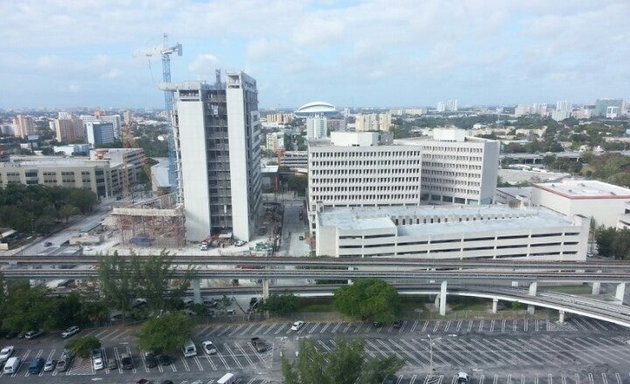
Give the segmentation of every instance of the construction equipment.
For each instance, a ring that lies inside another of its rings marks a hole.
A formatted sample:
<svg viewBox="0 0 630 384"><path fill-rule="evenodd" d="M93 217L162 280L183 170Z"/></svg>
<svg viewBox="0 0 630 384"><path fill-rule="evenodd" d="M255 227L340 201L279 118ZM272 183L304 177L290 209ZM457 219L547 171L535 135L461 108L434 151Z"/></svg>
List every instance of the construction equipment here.
<svg viewBox="0 0 630 384"><path fill-rule="evenodd" d="M128 149L132 148L136 148L141 149L135 138L131 133L130 126L133 121L128 122L130 123L125 123L122 127L122 138L123 148ZM129 177L130 179L127 157L124 153L123 155L123 166L125 175L122 179L123 189L123 197L126 198L129 196ZM148 181L151 182L152 175L150 165L147 163L145 155L139 159L139 160L142 167L146 176Z"/></svg>
<svg viewBox="0 0 630 384"><path fill-rule="evenodd" d="M172 130L172 121L173 95L172 91L164 90L165 108L167 115L167 120L171 125L171 131L168 137L169 167L169 184L171 185L171 189L176 191L178 190L177 165L177 160L174 136ZM150 51L145 53L146 57L151 57L157 54L161 55L162 64L163 82L167 83L171 83L170 56L177 51L178 56L182 56L182 46L179 42L175 46L168 47L168 36L165 32L163 35L163 47L158 51Z"/></svg>

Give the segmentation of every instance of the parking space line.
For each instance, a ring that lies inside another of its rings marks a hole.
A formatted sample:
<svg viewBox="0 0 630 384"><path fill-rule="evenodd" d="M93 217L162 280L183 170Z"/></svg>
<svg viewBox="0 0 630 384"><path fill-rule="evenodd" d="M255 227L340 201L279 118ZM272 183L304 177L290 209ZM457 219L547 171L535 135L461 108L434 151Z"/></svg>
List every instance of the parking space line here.
<svg viewBox="0 0 630 384"><path fill-rule="evenodd" d="M418 322L416 319L411 327L410 332L415 332L415 330L418 324Z"/></svg>
<svg viewBox="0 0 630 384"><path fill-rule="evenodd" d="M205 327L200 331L195 334L196 336L200 336L204 334L210 327L209 325Z"/></svg>
<svg viewBox="0 0 630 384"><path fill-rule="evenodd" d="M482 319L481 318L479 325L478 332L481 332L483 329L484 320Z"/></svg>
<svg viewBox="0 0 630 384"><path fill-rule="evenodd" d="M549 339L532 339L528 340L528 342L539 349L535 352L541 353L546 355L548 362L558 367L561 367L556 363L552 363L557 360L560 360L561 364L572 363L573 357L566 354L567 351L563 348L551 348L547 345L557 346L557 338L552 342L546 341Z"/></svg>
<svg viewBox="0 0 630 384"><path fill-rule="evenodd" d="M318 327L320 323L314 323L308 331L309 332L304 332L307 333L313 333L316 328L317 330L317 326ZM304 329L307 327L302 328Z"/></svg>
<svg viewBox="0 0 630 384"><path fill-rule="evenodd" d="M463 320L459 320L457 323L457 325L455 331L458 332L459 332L461 327L462 323Z"/></svg>
<svg viewBox="0 0 630 384"><path fill-rule="evenodd" d="M329 327L331 323L326 323L322 329L320 330L320 334L325 332L328 327Z"/></svg>
<svg viewBox="0 0 630 384"><path fill-rule="evenodd" d="M285 324L280 324L280 326L274 333L274 335L276 335L281 332L284 328L286 325L287 327L287 332L291 329Z"/></svg>
<svg viewBox="0 0 630 384"><path fill-rule="evenodd" d="M451 323L451 320L448 320L446 323L444 330L444 332L447 332L450 327Z"/></svg>
<svg viewBox="0 0 630 384"><path fill-rule="evenodd" d="M243 336L248 333L249 333L249 330L253 328L256 324L250 324L238 335Z"/></svg>
<svg viewBox="0 0 630 384"><path fill-rule="evenodd" d="M606 373L602 372L601 374L603 383L606 384L608 384L608 378Z"/></svg>
<svg viewBox="0 0 630 384"><path fill-rule="evenodd" d="M417 377L417 375L412 375L411 379L410 380L409 384L414 384Z"/></svg>
<svg viewBox="0 0 630 384"><path fill-rule="evenodd" d="M506 319L503 319L501 323L501 332L505 332L506 323Z"/></svg>
<svg viewBox="0 0 630 384"><path fill-rule="evenodd" d="M594 381L592 373L589 372L588 375L589 382L590 384L594 384Z"/></svg>
<svg viewBox="0 0 630 384"><path fill-rule="evenodd" d="M245 351L240 344L235 344L235 348L237 348L241 351L243 355L250 365L250 366L255 368L258 369L255 362L253 361Z"/></svg>
<svg viewBox="0 0 630 384"><path fill-rule="evenodd" d="M269 325L265 323L261 323L260 326L251 332L253 334L259 334L261 331L261 329Z"/></svg>
<svg viewBox="0 0 630 384"><path fill-rule="evenodd" d="M224 356L218 351L216 355L223 364L225 368L225 369L230 370L231 368Z"/></svg>
<svg viewBox="0 0 630 384"><path fill-rule="evenodd" d="M554 343L562 347L566 350L574 354L574 358L577 362L581 363L585 363L596 364L601 361L598 356L592 355L592 345L588 343L584 343L579 341L577 337L576 338L554 339Z"/></svg>
<svg viewBox="0 0 630 384"><path fill-rule="evenodd" d="M435 333L436 333L439 328L441 324L441 321L439 320L435 322L435 326L433 328L432 332Z"/></svg>
<svg viewBox="0 0 630 384"><path fill-rule="evenodd" d="M468 326L467 333L470 333L472 330L472 328L474 324L474 320L468 320Z"/></svg>
<svg viewBox="0 0 630 384"><path fill-rule="evenodd" d="M186 371L190 372L190 367L187 360L188 358L184 356L183 360L182 358L181 360L183 364Z"/></svg>
<svg viewBox="0 0 630 384"><path fill-rule="evenodd" d="M327 351L329 352L332 351L332 348L331 348L327 345L320 339L319 340L318 338L317 343L320 345Z"/></svg>
<svg viewBox="0 0 630 384"><path fill-rule="evenodd" d="M518 354L522 356L521 360L529 360L528 364L541 364L541 362L532 357L531 357L526 353L529 353L536 356L536 353L531 351L527 348L524 348L522 345L518 344L513 340L505 339L501 343L505 345L513 351ZM499 342L497 339L496 342Z"/></svg>
<svg viewBox="0 0 630 384"><path fill-rule="evenodd" d="M481 374L483 375L480 375L478 382L478 384L484 384L485 376L486 375Z"/></svg>
<svg viewBox="0 0 630 384"><path fill-rule="evenodd" d="M452 348L450 344L450 339L443 339L439 345L450 351L450 355L451 359L455 361L458 366L473 366L477 364L462 355L463 350L459 349ZM466 362L468 363L464 363L464 359Z"/></svg>
<svg viewBox="0 0 630 384"><path fill-rule="evenodd" d="M418 346L411 344L408 340L401 339L400 341L402 345L409 347L409 350L403 349L406 354L413 356L413 360L417 361L421 365L428 365L430 362L429 358L427 357L428 349L417 348ZM417 355L413 353L411 352L417 352Z"/></svg>
<svg viewBox="0 0 630 384"><path fill-rule="evenodd" d="M336 323L335 327L330 331L334 334L335 332L336 334L336 332L341 325L343 323Z"/></svg>
<svg viewBox="0 0 630 384"><path fill-rule="evenodd" d="M243 366L237 358L236 356L228 344L223 344L230 355L232 359L240 369L243 369Z"/></svg>
<svg viewBox="0 0 630 384"><path fill-rule="evenodd" d="M383 348L378 347L372 340L376 341L381 339L375 339L369 340L371 339L365 339L364 341L366 345L370 347L374 352L379 354L385 357L387 356L387 353L384 353L386 352L381 349Z"/></svg>
<svg viewBox="0 0 630 384"><path fill-rule="evenodd" d="M495 324L495 320L493 320L495 319L491 320L490 326L490 330L488 331L493 332L494 330Z"/></svg>
<svg viewBox="0 0 630 384"><path fill-rule="evenodd" d="M594 349L599 350L600 354L606 354L608 357L608 359L616 363L621 363L616 359L621 356L618 354L622 354L628 355L627 351L618 350L614 353L610 352L608 347L617 346L617 344L611 343L613 344L599 342L597 339L590 337L586 337L582 338L577 338L570 340L576 343L580 343L581 341L585 341L589 342L587 349L591 354ZM593 344L598 346L594 348Z"/></svg>
<svg viewBox="0 0 630 384"><path fill-rule="evenodd" d="M241 325L236 326L234 330L232 331L231 332L232 326L226 325L224 329L216 335L220 337L228 334L232 335L245 326L245 324L241 324Z"/></svg>
<svg viewBox="0 0 630 384"><path fill-rule="evenodd" d="M353 324L351 323L347 323L347 324L343 331L344 335L346 332L347 334L350 327Z"/></svg>
<svg viewBox="0 0 630 384"><path fill-rule="evenodd" d="M358 331L365 325L361 323L358 323L358 324L355 329L354 332L354 333L358 333Z"/></svg>
<svg viewBox="0 0 630 384"><path fill-rule="evenodd" d="M409 357L404 360L408 361L411 360L415 363L419 365L424 365L425 363L416 358L410 351L404 348L397 344L397 341L396 341L392 339L388 339L388 342L400 348L400 352L408 356ZM403 342L403 339L399 341ZM412 348L413 351L416 348Z"/></svg>
<svg viewBox="0 0 630 384"><path fill-rule="evenodd" d="M524 332L528 332L529 326L529 319L524 319L523 326L523 330Z"/></svg>
<svg viewBox="0 0 630 384"><path fill-rule="evenodd" d="M438 359L440 363L444 365L448 365L448 363L444 358L442 355L443 352L438 348L437 349L434 345L433 350L433 358L434 362ZM427 343L421 340L415 339L411 339L411 342L421 347L425 352L429 352L429 347Z"/></svg>
<svg viewBox="0 0 630 384"><path fill-rule="evenodd" d="M487 362L497 361L497 359L493 357L476 347L469 343L464 339L459 339L459 343L467 347L468 350L474 351L478 354L484 355L486 359ZM487 364L491 366L493 364Z"/></svg>
<svg viewBox="0 0 630 384"><path fill-rule="evenodd" d="M217 371L218 370L216 365L212 360L210 356L211 355L204 354L204 355L206 359L210 365L213 371Z"/></svg>
<svg viewBox="0 0 630 384"><path fill-rule="evenodd" d="M265 330L267 331L263 332L263 335L266 335L278 325L280 324L272 324Z"/></svg>
<svg viewBox="0 0 630 384"><path fill-rule="evenodd" d="M517 319L513 319L512 322L512 326L513 332L517 332L518 328L518 326L519 320Z"/></svg>
<svg viewBox="0 0 630 384"><path fill-rule="evenodd" d="M428 319L426 322L425 320L421 331L422 333L426 333L425 332L429 323Z"/></svg>

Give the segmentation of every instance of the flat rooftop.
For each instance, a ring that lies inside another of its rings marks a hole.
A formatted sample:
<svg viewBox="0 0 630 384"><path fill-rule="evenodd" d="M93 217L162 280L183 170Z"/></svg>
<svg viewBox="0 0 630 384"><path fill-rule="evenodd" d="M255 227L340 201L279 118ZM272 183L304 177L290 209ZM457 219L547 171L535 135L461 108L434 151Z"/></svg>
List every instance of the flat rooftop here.
<svg viewBox="0 0 630 384"><path fill-rule="evenodd" d="M556 183L542 183L534 184L534 187L571 199L630 199L630 189L594 180L563 180L562 182Z"/></svg>
<svg viewBox="0 0 630 384"><path fill-rule="evenodd" d="M351 208L334 208L326 210L319 214L319 222L321 226L332 226L344 230L393 229L398 228L398 235L403 236L429 234L434 235L454 233L500 231L508 229L565 227L573 224L570 219L547 210L535 209L526 210L509 208L504 206L450 206L446 207L432 206L421 206L417 207L373 207ZM449 216L476 216L480 214L489 215L495 215L503 217L495 220L457 221L453 220L448 222L404 225L396 226L392 218L397 216L414 218L418 217Z"/></svg>

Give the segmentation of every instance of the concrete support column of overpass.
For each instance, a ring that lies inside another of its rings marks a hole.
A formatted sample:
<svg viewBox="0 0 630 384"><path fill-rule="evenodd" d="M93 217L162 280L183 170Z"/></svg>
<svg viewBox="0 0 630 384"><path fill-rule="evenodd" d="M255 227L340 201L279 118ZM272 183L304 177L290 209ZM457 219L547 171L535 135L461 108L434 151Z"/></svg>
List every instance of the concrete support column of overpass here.
<svg viewBox="0 0 630 384"><path fill-rule="evenodd" d="M565 311L561 310L559 312L559 323L564 323L565 319Z"/></svg>
<svg viewBox="0 0 630 384"><path fill-rule="evenodd" d="M529 284L529 295L532 296L536 296L537 292L537 282L535 281ZM535 306L533 305L528 305L527 312L529 314L534 314L535 312Z"/></svg>
<svg viewBox="0 0 630 384"><path fill-rule="evenodd" d="M441 285L440 296L440 305L439 312L441 316L445 316L446 314L446 303L447 285L447 281L442 281Z"/></svg>
<svg viewBox="0 0 630 384"><path fill-rule="evenodd" d="M493 298L492 307L492 313L495 314L497 313L498 307L498 298Z"/></svg>
<svg viewBox="0 0 630 384"><path fill-rule="evenodd" d="M434 302L435 307L437 310L440 306L440 295L436 295Z"/></svg>
<svg viewBox="0 0 630 384"><path fill-rule="evenodd" d="M601 286L601 282L593 282L592 285L592 295L598 295L600 294Z"/></svg>
<svg viewBox="0 0 630 384"><path fill-rule="evenodd" d="M270 280L268 279L263 279L262 283L263 291L263 298L264 300L269 298L270 296Z"/></svg>
<svg viewBox="0 0 630 384"><path fill-rule="evenodd" d="M193 302L196 304L203 304L203 302L201 296L200 283L200 279L192 279L191 284L192 284L193 296Z"/></svg>
<svg viewBox="0 0 630 384"><path fill-rule="evenodd" d="M512 281L511 284L512 287L519 287L519 281Z"/></svg>
<svg viewBox="0 0 630 384"><path fill-rule="evenodd" d="M616 288L615 299L619 301L617 302L622 305L623 303L624 298L625 294L625 283L619 283Z"/></svg>

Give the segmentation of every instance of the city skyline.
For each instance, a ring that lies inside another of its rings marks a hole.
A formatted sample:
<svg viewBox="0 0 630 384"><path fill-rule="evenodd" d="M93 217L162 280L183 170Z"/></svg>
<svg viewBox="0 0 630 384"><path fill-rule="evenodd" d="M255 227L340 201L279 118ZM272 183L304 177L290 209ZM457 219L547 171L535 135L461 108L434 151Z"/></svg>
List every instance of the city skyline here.
<svg viewBox="0 0 630 384"><path fill-rule="evenodd" d="M598 1L531 1L524 3L498 1L399 1L394 5L384 1L213 1L193 0L138 4L121 0L103 3L30 0L0 5L4 58L0 63L0 80L4 86L0 101L0 109L84 106L106 108L163 108L163 95L157 86L163 76L159 57L146 58L145 51L162 46L162 32L169 33L169 45L183 44L183 56L171 57L172 81L203 80L214 81L214 69L242 70L257 79L261 109L292 108L317 99L337 105L354 107L433 106L439 101L458 99L460 105L519 104L568 100L577 103L593 103L597 98L629 98L630 80L630 47L625 43L630 37L630 29L626 21L630 4L622 0Z"/></svg>

